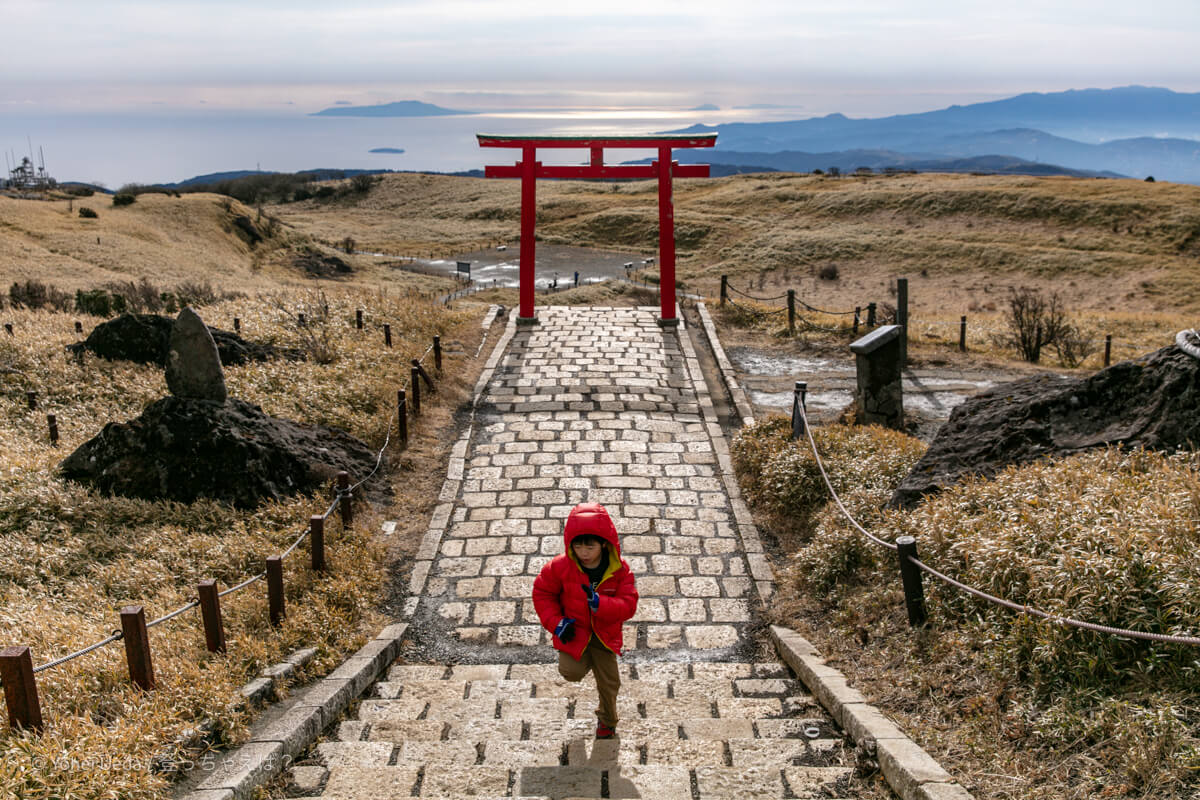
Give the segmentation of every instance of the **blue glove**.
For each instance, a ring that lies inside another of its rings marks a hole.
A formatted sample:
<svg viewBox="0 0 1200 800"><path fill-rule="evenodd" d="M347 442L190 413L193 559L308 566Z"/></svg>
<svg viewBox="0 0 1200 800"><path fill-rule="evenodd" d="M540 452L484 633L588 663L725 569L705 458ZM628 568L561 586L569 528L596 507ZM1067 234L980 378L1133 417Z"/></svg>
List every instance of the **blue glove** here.
<svg viewBox="0 0 1200 800"><path fill-rule="evenodd" d="M585 583L580 585L587 597L588 604L593 611L598 610L599 602L599 596L590 585Z"/></svg>
<svg viewBox="0 0 1200 800"><path fill-rule="evenodd" d="M563 618L558 624L554 631L554 635L558 637L560 641L567 642L574 638L575 631L574 627L576 620L571 618Z"/></svg>

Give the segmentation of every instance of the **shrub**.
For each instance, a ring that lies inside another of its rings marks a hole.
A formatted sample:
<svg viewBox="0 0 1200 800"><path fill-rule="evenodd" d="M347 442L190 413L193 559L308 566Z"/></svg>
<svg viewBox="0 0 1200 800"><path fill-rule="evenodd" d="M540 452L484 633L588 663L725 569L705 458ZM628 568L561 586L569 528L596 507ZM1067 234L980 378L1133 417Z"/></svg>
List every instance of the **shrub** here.
<svg viewBox="0 0 1200 800"><path fill-rule="evenodd" d="M896 515L894 533L918 535L926 561L959 580L991 594L1057 614L1116 627L1166 634L1200 631L1200 564L1195 557L1200 537L1195 521L1200 512L1200 456L1192 452L1169 455L1111 448L1067 459L1009 468L990 481L970 480L925 501L914 513ZM1028 678L1046 696L1068 686L1090 691L1100 687L1136 686L1151 681L1157 686L1194 690L1200 669L1194 648L1100 634L1019 615L936 582L926 588L932 603L931 614L974 626L992 643L998 665Z"/></svg>
<svg viewBox="0 0 1200 800"><path fill-rule="evenodd" d="M70 195L78 197L90 197L94 195L94 190L89 187L83 186L69 186L62 188L64 192Z"/></svg>
<svg viewBox="0 0 1200 800"><path fill-rule="evenodd" d="M144 277L137 281L111 282L105 285L114 298L121 298L119 308L114 304L114 309L119 313L123 313L127 310L132 313L155 313L162 308L161 291Z"/></svg>
<svg viewBox="0 0 1200 800"><path fill-rule="evenodd" d="M357 244L355 239L351 236L346 236L340 243L341 249L348 254L352 254L356 248Z"/></svg>
<svg viewBox="0 0 1200 800"><path fill-rule="evenodd" d="M363 194L369 193L372 187L380 180L375 176L368 174L359 174L352 177L350 183L351 190L356 193Z"/></svg>
<svg viewBox="0 0 1200 800"><path fill-rule="evenodd" d="M112 296L104 289L85 290L77 290L74 301L77 312L94 316L107 318L113 315L114 304Z"/></svg>
<svg viewBox="0 0 1200 800"><path fill-rule="evenodd" d="M92 209L87 207L80 207L79 212L79 218L89 218L91 219L98 218L98 213Z"/></svg>
<svg viewBox="0 0 1200 800"><path fill-rule="evenodd" d="M45 308L53 310L66 311L72 309L72 298L64 292L54 287L35 280L30 280L23 282L15 282L10 286L9 297L12 307L17 308L38 309Z"/></svg>
<svg viewBox="0 0 1200 800"><path fill-rule="evenodd" d="M1066 332L1068 324L1060 296L1053 292L1048 298L1029 288L1011 290L1004 320L1007 330L996 338L999 345L1015 348L1022 358L1031 363L1039 363L1042 348L1056 344Z"/></svg>
<svg viewBox="0 0 1200 800"><path fill-rule="evenodd" d="M818 277L823 280L828 280L833 281L839 279L839 269L836 263L828 263L819 268L818 273Z"/></svg>
<svg viewBox="0 0 1200 800"><path fill-rule="evenodd" d="M112 204L116 207L119 207L131 205L136 202L136 195L129 193L123 193L119 192L113 196Z"/></svg>
<svg viewBox="0 0 1200 800"><path fill-rule="evenodd" d="M1056 351L1062 364L1070 368L1075 368L1079 366L1089 357L1099 349L1095 332L1078 325L1066 324L1054 345Z"/></svg>

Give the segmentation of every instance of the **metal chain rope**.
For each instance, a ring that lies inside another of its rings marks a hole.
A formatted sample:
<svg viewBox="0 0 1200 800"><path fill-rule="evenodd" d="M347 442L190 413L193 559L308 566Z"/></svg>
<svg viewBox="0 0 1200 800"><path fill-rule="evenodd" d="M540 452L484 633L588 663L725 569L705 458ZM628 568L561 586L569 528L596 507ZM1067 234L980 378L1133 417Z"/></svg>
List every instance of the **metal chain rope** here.
<svg viewBox="0 0 1200 800"><path fill-rule="evenodd" d="M1107 634L1167 643L1200 646L1200 637L1159 634L1132 630L1096 624L1046 612L1036 608L1020 604L991 595L947 576L910 555L909 561L919 568L952 586L977 597L1017 612L1039 617L1055 623ZM830 482L823 466L802 404L797 404L801 414L808 440L821 475L836 504L848 521L860 532L872 541L893 551L898 551L897 545L882 540L866 531L847 511Z"/></svg>
<svg viewBox="0 0 1200 800"><path fill-rule="evenodd" d="M732 298L728 298L728 303L732 306L741 310L746 313L760 317L766 317L778 314L786 313L786 309L776 309L768 311L764 311L753 309L747 306L736 303Z"/></svg>
<svg viewBox="0 0 1200 800"><path fill-rule="evenodd" d="M788 294L765 298L754 296L738 289L727 282L726 284L727 288L749 299L763 302L767 302L786 298Z"/></svg>

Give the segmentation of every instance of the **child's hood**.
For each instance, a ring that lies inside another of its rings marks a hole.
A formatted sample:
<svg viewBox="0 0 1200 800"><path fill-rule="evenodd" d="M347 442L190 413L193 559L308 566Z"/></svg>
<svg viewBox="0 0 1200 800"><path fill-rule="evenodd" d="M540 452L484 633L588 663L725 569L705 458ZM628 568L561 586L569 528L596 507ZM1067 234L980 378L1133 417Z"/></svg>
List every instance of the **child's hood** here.
<svg viewBox="0 0 1200 800"><path fill-rule="evenodd" d="M616 528L604 506L597 503L580 503L570 511L564 529L564 549L570 559L576 561L571 545L572 540L581 535L588 534L598 536L608 543L611 555L609 569L613 569L620 564L620 547Z"/></svg>

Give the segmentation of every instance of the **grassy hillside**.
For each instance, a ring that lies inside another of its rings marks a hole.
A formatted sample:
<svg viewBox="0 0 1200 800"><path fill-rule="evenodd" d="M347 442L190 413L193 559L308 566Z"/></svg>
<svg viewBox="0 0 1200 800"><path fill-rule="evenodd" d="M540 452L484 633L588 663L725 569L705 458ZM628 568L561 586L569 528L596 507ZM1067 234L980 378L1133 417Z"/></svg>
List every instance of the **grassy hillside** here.
<svg viewBox="0 0 1200 800"><path fill-rule="evenodd" d="M1056 287L1075 308L1094 311L1194 311L1200 309L1200 186L1135 181L926 174L838 178L768 174L678 181L674 195L681 280L706 293L715 295L721 273L764 290L813 287L828 302L852 305L869 297L884 301L889 284L897 274L911 277L913 309L993 305L1005 286ZM403 254L450 253L484 243L517 241L519 230L519 182L408 174L387 176L365 197L328 203L309 201L270 209L296 230L333 243L350 234L365 248ZM654 182L612 184L545 180L538 185L538 233L541 240L565 244L634 248L651 255L657 247L657 194ZM838 267L838 280L817 282L816 272L829 264Z"/></svg>

